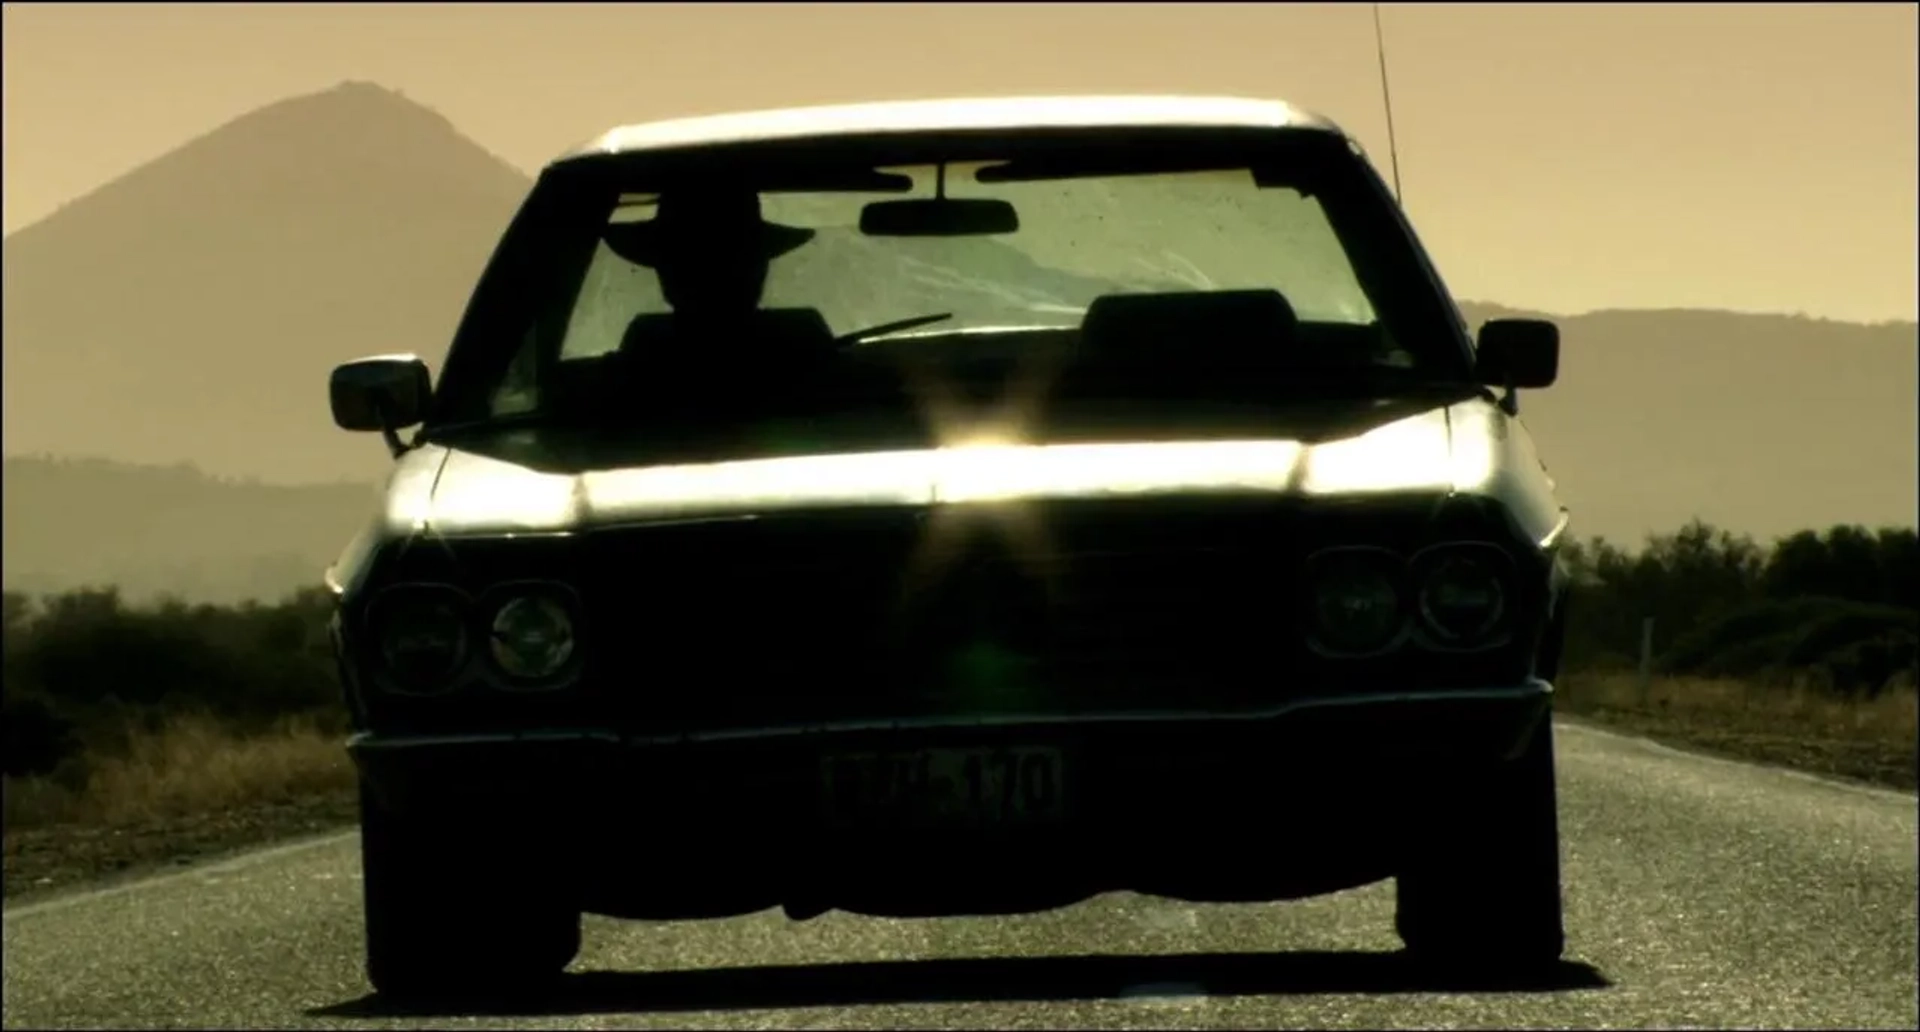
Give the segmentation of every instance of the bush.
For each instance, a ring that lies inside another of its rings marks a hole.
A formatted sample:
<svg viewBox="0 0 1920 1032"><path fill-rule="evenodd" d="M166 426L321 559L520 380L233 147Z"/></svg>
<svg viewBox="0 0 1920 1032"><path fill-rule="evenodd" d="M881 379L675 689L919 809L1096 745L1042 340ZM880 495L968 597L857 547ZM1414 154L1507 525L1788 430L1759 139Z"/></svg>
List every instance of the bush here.
<svg viewBox="0 0 1920 1032"><path fill-rule="evenodd" d="M0 709L0 721L4 721L0 736L4 749L4 774L9 777L48 774L55 770L63 760L77 751L76 727L74 722L58 713L53 703L44 697L15 689L10 679Z"/></svg>
<svg viewBox="0 0 1920 1032"><path fill-rule="evenodd" d="M332 601L322 589L302 591L277 604L228 607L170 601L130 608L113 589L90 589L42 598L36 603L10 592L5 597L5 771L10 776L48 773L84 751L113 751L124 746L128 733L155 729L178 715L196 715L243 733L267 729L290 715L310 715L335 728L340 724L339 688L326 631Z"/></svg>
<svg viewBox="0 0 1920 1032"><path fill-rule="evenodd" d="M1889 681L1913 676L1920 623L1920 545L1912 528L1869 529L1845 526L1795 533L1767 547L1696 521L1673 534L1650 536L1643 548L1631 552L1599 539L1569 542L1561 557L1573 582L1575 598L1570 613L1564 666L1573 670L1621 669L1637 662L1643 619L1654 620L1656 666L1670 674L1811 681L1842 693L1875 692Z"/></svg>
<svg viewBox="0 0 1920 1032"><path fill-rule="evenodd" d="M1660 670L1670 674L1745 678L1813 671L1836 689L1848 693L1875 691L1912 661L1912 645L1920 631L1920 612L1832 598L1806 598L1780 601L1760 600L1706 622L1660 653Z"/></svg>

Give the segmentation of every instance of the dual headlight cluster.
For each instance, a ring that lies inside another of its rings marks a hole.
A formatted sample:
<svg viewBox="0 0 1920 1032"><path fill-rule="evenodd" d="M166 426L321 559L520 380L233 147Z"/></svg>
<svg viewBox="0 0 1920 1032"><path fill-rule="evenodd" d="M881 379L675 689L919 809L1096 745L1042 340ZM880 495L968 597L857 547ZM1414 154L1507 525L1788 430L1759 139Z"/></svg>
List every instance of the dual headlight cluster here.
<svg viewBox="0 0 1920 1032"><path fill-rule="evenodd" d="M554 585L513 584L494 589L477 600L454 588L428 585L402 585L383 592L369 605L366 627L384 685L405 694L439 694L453 689L473 675L498 687L517 690L539 690L561 687L570 680L578 665L577 604L571 593Z"/></svg>
<svg viewBox="0 0 1920 1032"><path fill-rule="evenodd" d="M1424 647L1452 651L1475 651L1496 647L1506 641L1513 568L1506 554L1494 546L1472 542L1433 546L1407 557L1382 548L1338 547L1316 553L1308 559L1308 613L1312 644L1323 652L1347 657L1385 653L1411 640Z"/></svg>

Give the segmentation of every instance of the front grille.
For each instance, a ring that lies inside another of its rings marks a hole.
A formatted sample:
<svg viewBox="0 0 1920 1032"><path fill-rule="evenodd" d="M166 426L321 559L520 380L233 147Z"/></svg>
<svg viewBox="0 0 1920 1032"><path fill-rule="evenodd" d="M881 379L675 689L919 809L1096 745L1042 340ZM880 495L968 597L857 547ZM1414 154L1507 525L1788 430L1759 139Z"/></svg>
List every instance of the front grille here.
<svg viewBox="0 0 1920 1032"><path fill-rule="evenodd" d="M1247 674L1299 650L1288 619L1286 538L1253 522L1260 514L1142 514L1132 520L1104 511L1034 513L1047 532L1034 540L977 527L947 539L932 522L910 517L766 528L736 535L730 547L672 548L657 538L645 542L651 572L603 577L587 606L618 621L618 660L599 648L594 678L630 719L645 723L694 724L898 717L950 713L1043 712L1082 713L1189 705L1238 706L1270 702L1277 687ZM621 570L623 546L609 538L597 569ZM631 535L636 563L643 531Z"/></svg>
<svg viewBox="0 0 1920 1032"><path fill-rule="evenodd" d="M916 510L876 510L607 529L543 543L467 542L449 566L474 584L544 574L577 583L586 615L580 638L585 664L579 685L548 700L469 695L460 705L474 724L522 725L536 706L556 720L644 732L949 715L982 716L1017 712L1091 715L1147 709L1252 709L1311 693L1508 683L1526 674L1530 637L1500 654L1442 657L1407 653L1366 660L1330 660L1310 653L1300 632L1302 572L1305 555L1330 544L1375 543L1408 553L1434 539L1500 538L1474 511L1456 518L1427 498L1335 507L1324 501L1210 498L1177 500L1111 500L1027 506L1019 519L983 510L962 530Z"/></svg>

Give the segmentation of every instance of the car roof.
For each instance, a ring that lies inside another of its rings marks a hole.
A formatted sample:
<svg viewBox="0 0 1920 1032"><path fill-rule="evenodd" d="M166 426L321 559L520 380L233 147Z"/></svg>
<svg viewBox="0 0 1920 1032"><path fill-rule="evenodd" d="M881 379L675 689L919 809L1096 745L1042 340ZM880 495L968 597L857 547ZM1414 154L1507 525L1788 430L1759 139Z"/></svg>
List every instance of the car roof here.
<svg viewBox="0 0 1920 1032"><path fill-rule="evenodd" d="M608 131L557 159L555 163L593 156L818 137L1034 129L1093 129L1137 127L1279 129L1344 133L1334 122L1281 101L1228 97L1134 95L1130 96L1048 96L917 100L821 106L701 116L622 126Z"/></svg>

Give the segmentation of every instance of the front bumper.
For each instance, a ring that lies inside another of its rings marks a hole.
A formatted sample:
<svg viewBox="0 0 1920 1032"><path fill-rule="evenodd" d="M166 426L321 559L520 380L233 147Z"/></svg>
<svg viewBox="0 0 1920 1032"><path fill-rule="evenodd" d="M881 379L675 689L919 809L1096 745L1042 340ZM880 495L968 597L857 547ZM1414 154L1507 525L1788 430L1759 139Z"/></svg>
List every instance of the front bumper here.
<svg viewBox="0 0 1920 1032"><path fill-rule="evenodd" d="M1068 799L1067 821L1082 831L1240 811L1346 806L1346 800L1469 765L1499 762L1518 751L1551 708L1550 683L1531 679L1519 685L1467 691L1379 692L1297 700L1255 712L1143 712L1132 714L929 717L907 721L856 721L640 737L603 729L544 729L499 735L356 735L347 744L355 765L384 808L425 813L510 813L556 825L641 825L713 834L743 827L802 835L818 828L818 766L823 755L873 751L1037 745L1060 750Z"/></svg>
<svg viewBox="0 0 1920 1032"><path fill-rule="evenodd" d="M1498 763L1519 751L1551 709L1552 685L1533 680L1507 687L1419 693L1382 693L1302 700L1254 713L1165 712L1057 717L938 718L747 729L642 737L600 729L549 729L513 734L390 737L356 734L348 747L368 787L385 809L441 819L456 815L519 840L544 842L585 886L641 881L681 894L688 914L749 911L807 894L846 901L909 852L927 879L943 864L979 871L982 857L1018 841L1023 882L1070 894L1126 889L1182 895L1156 887L1154 855L1204 846L1213 898L1279 898L1274 888L1232 889L1229 858L1258 856L1261 871L1277 869L1269 844L1278 837L1293 868L1310 867L1315 858L1354 870L1349 855L1376 854L1403 814L1456 772ZM850 752L1037 746L1059 750L1064 803L1057 823L963 835L908 829L846 829L823 821L821 759ZM758 879L729 875L726 905L703 901L692 887L745 861L763 865ZM596 906L641 916L684 916L659 900L646 907ZM941 912L991 909L950 903Z"/></svg>

